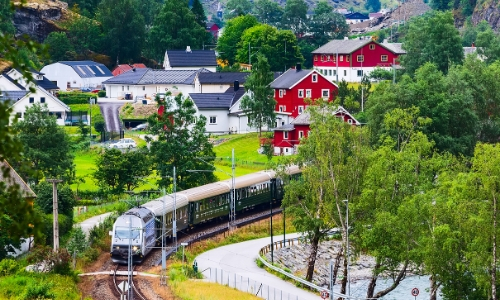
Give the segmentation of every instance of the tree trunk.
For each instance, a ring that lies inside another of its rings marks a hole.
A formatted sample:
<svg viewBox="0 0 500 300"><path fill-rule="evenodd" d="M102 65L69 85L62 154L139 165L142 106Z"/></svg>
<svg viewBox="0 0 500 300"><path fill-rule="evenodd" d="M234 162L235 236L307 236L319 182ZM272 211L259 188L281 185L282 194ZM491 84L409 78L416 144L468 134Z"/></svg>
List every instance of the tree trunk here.
<svg viewBox="0 0 500 300"><path fill-rule="evenodd" d="M434 276L430 276L430 300L437 300L437 291L439 286L440 285L436 283Z"/></svg>
<svg viewBox="0 0 500 300"><path fill-rule="evenodd" d="M306 277L305 279L310 282L312 281L317 254L319 242L319 237L320 236L316 235L311 239L311 251L308 260L308 265L307 270Z"/></svg>
<svg viewBox="0 0 500 300"><path fill-rule="evenodd" d="M372 297L374 298L379 298L386 295L387 294L396 288L399 284L405 277L406 276L406 272L409 262L407 259L403 267L398 274L398 275L396 278L396 279L391 286L379 292Z"/></svg>
<svg viewBox="0 0 500 300"><path fill-rule="evenodd" d="M496 196L493 196L493 223L492 248L493 246L492 253L493 258L492 262L491 273L492 295L492 299L497 299L496 282L497 273L496 270L497 266L496 247L496 241L497 221L496 200Z"/></svg>
<svg viewBox="0 0 500 300"><path fill-rule="evenodd" d="M348 276L348 270L347 266L348 260L346 255L344 255L343 258L344 258L344 262L343 267L344 265L343 274L343 278L341 282L341 288L340 293L342 294L346 294L347 278L348 280L347 274ZM345 298L339 297L338 300L341 300Z"/></svg>
<svg viewBox="0 0 500 300"><path fill-rule="evenodd" d="M343 247L340 247L336 257L334 266L333 275L333 280L332 285L335 285L339 268L340 268L340 261L343 256Z"/></svg>
<svg viewBox="0 0 500 300"><path fill-rule="evenodd" d="M380 268L381 264L378 262L377 262L374 268L374 272L377 274L373 274L370 280L367 290L367 294L366 298L373 298L374 293L378 276L378 269Z"/></svg>

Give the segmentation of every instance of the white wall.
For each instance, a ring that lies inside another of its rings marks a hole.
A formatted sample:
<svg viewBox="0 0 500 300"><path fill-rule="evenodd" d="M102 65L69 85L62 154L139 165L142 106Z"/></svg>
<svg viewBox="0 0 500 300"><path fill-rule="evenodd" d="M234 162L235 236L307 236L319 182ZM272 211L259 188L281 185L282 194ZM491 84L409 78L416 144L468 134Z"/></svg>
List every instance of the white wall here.
<svg viewBox="0 0 500 300"><path fill-rule="evenodd" d="M205 85L201 85L197 88L199 89L198 93L223 93L232 85L228 84L203 84Z"/></svg>
<svg viewBox="0 0 500 300"><path fill-rule="evenodd" d="M59 103L55 101L49 95L42 91L38 89L36 89L35 93L31 93L20 100L13 105L13 112L12 116L14 117L16 114L21 113L22 115L20 120L24 120L24 114L27 108L33 104L29 102L30 98L34 98L34 103L40 103L41 97L45 97L45 104L47 104L48 110L54 114L59 113L61 114L61 117L57 119L57 125L63 125L66 118L66 109Z"/></svg>
<svg viewBox="0 0 500 300"><path fill-rule="evenodd" d="M186 96L190 93L194 93L194 85L174 84L168 84L146 85L136 85L114 84L105 84L106 92L106 96L109 98L113 98L124 99L126 93L132 93L133 99L138 98L145 98L143 97L154 99L153 94L160 93L165 93L169 91L175 94L182 92L183 95Z"/></svg>
<svg viewBox="0 0 500 300"><path fill-rule="evenodd" d="M202 68L204 68L212 72L216 72L216 66L211 67L205 66L194 66L180 67L176 67L166 66L164 63L165 70L198 70Z"/></svg>
<svg viewBox="0 0 500 300"><path fill-rule="evenodd" d="M21 89L9 80L4 77L5 76L0 76L0 91L17 91Z"/></svg>
<svg viewBox="0 0 500 300"><path fill-rule="evenodd" d="M339 74L338 79L340 81L344 80L348 82L361 82L362 78L358 76L357 71L363 69L363 75L369 76L369 74L376 68L374 67L352 68L340 67L338 69ZM315 67L316 70L321 73L329 80L335 82L337 78L335 74L337 69L336 67ZM388 67L379 67L392 72L394 68Z"/></svg>
<svg viewBox="0 0 500 300"><path fill-rule="evenodd" d="M112 76L108 77L101 77L81 78L73 69L73 68L67 65L59 63L55 63L46 66L42 68L40 72L45 74L45 77L51 81L56 81L58 87L62 90L66 90L68 81L70 84L70 89L78 89L86 87L94 88L101 87L102 83L106 80L112 78Z"/></svg>

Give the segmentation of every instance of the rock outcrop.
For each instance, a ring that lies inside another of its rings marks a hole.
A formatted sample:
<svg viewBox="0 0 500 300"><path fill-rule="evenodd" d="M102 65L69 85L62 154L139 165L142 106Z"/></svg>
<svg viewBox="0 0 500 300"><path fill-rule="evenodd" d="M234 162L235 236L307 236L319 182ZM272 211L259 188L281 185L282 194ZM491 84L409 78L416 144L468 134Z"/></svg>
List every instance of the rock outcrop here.
<svg viewBox="0 0 500 300"><path fill-rule="evenodd" d="M478 1L474 10L472 17L472 23L476 25L483 20L486 20L495 31L498 31L500 27L500 2L496 0L491 1L487 1L483 2Z"/></svg>
<svg viewBox="0 0 500 300"><path fill-rule="evenodd" d="M20 5L20 3L16 3L16 9L14 15L14 25L16 29L16 36L28 35L32 39L38 42L42 42L52 31L61 31L62 29L59 24L68 18L71 13L68 10L68 3L56 0L51 0L40 3L33 2Z"/></svg>

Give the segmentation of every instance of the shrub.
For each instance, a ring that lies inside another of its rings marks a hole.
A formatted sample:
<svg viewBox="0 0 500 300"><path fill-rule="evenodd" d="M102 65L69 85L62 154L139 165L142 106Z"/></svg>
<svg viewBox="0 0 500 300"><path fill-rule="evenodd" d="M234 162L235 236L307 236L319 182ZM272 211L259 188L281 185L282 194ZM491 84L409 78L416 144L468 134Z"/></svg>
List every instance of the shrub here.
<svg viewBox="0 0 500 300"><path fill-rule="evenodd" d="M98 97L105 97L106 95L106 91L104 90L100 90L98 93Z"/></svg>
<svg viewBox="0 0 500 300"><path fill-rule="evenodd" d="M18 265L16 261L12 259L5 259L1 261L0 262L0 276L4 276L9 275L16 273L17 269L18 269Z"/></svg>
<svg viewBox="0 0 500 300"><path fill-rule="evenodd" d="M72 232L70 239L67 245L67 248L70 253L78 252L79 254L84 252L86 249L88 245L86 237L81 227L75 227Z"/></svg>
<svg viewBox="0 0 500 300"><path fill-rule="evenodd" d="M39 283L29 285L26 291L22 297L20 298L23 299L29 300L44 299L54 299L56 295L49 290L52 288L52 284L47 282L41 282Z"/></svg>
<svg viewBox="0 0 500 300"><path fill-rule="evenodd" d="M92 93L74 92L59 92L57 96L62 101L66 104L68 105L73 104L89 104L89 99L92 98L96 99L96 95Z"/></svg>

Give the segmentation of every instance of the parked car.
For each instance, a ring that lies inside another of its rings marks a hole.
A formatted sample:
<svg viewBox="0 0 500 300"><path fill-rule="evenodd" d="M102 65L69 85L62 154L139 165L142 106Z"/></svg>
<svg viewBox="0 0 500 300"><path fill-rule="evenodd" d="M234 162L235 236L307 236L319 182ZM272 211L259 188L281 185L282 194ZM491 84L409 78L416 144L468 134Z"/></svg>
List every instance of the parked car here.
<svg viewBox="0 0 500 300"><path fill-rule="evenodd" d="M136 148L137 146L136 142L133 139L129 138L123 138L125 139L120 139L118 142L110 144L109 147L110 148L123 149L127 149Z"/></svg>
<svg viewBox="0 0 500 300"><path fill-rule="evenodd" d="M134 131L142 131L146 129L148 125L147 123L143 123L139 125L136 125L138 126L132 128L131 130Z"/></svg>

